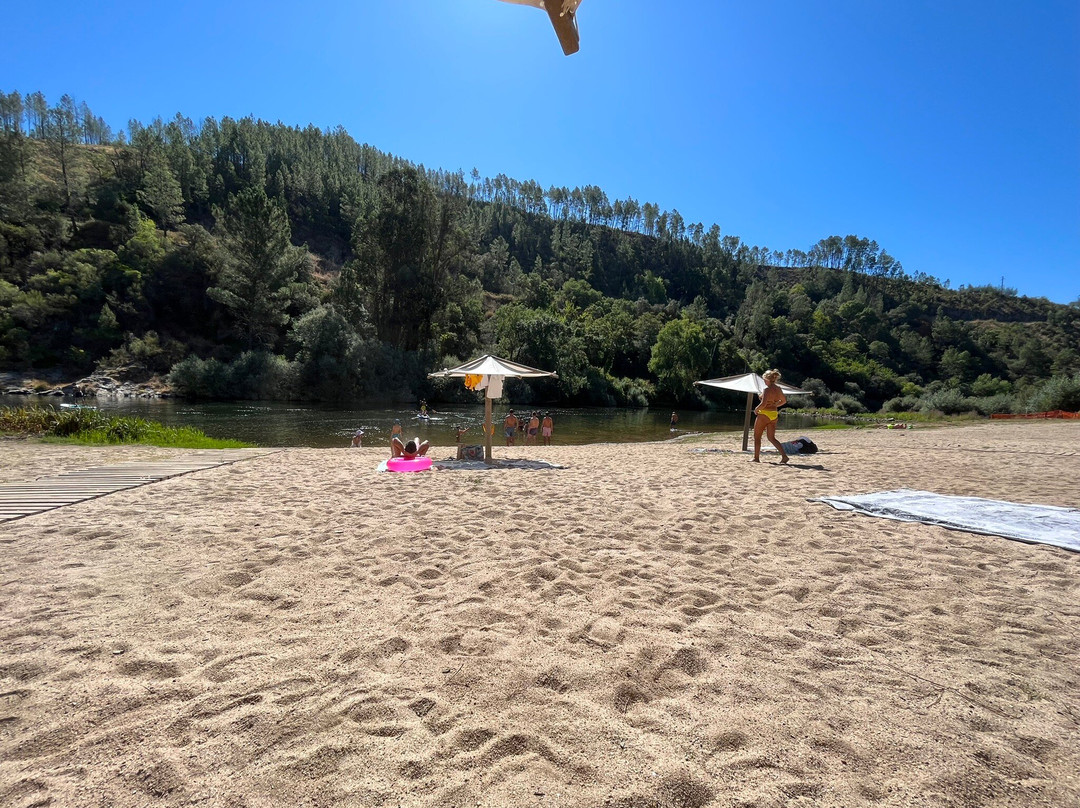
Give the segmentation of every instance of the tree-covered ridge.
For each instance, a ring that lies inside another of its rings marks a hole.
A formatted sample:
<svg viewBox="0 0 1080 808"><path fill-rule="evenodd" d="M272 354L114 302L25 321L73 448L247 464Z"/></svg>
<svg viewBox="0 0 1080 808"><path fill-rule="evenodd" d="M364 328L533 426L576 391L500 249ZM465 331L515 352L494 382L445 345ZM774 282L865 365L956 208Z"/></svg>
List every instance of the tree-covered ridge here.
<svg viewBox="0 0 1080 808"><path fill-rule="evenodd" d="M228 397L405 397L428 391L425 372L485 350L559 371L559 380L511 390L518 396L536 395L583 403L643 403L660 398L691 402L693 380L774 366L815 391L816 403L853 411L881 406L992 410L1027 407L1046 378L1080 374L1080 309L989 287L952 289L926 276L911 274L869 238L830 236L805 251L758 248L650 203L611 199L597 186L545 189L536 182L426 169L357 142L343 130L292 127L252 119L133 121L115 139L101 120L66 96L50 108L41 95L0 94L0 367L27 369L60 365L79 369L135 361L165 373L182 392Z"/></svg>

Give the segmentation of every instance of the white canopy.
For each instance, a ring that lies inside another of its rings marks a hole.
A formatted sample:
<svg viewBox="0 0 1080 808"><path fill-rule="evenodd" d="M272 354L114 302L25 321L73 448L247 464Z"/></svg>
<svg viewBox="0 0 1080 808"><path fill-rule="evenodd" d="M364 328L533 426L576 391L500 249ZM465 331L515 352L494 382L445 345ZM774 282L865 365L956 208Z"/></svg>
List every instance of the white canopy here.
<svg viewBox="0 0 1080 808"><path fill-rule="evenodd" d="M738 375L694 382L694 384L732 390L741 392L761 394L766 387L766 383L762 376L755 373L749 373ZM786 395L809 394L809 391L778 382L777 385Z"/></svg>
<svg viewBox="0 0 1080 808"><path fill-rule="evenodd" d="M502 379L509 377L524 378L557 377L555 372L545 371L490 355L486 355L454 368L445 369L428 374L429 378L442 377L457 377L476 376L489 377L485 381L485 412L484 429L485 443L485 462L492 462L492 397L501 397Z"/></svg>
<svg viewBox="0 0 1080 808"><path fill-rule="evenodd" d="M697 381L693 384L747 393L742 449L746 451L748 447L749 431L754 394L761 395L767 385L763 377L755 373L744 374L708 380ZM785 395L809 394L809 391L798 388L778 382L777 385Z"/></svg>
<svg viewBox="0 0 1080 808"><path fill-rule="evenodd" d="M490 355L485 355L457 367L430 373L428 377L448 377L472 375L495 375L507 377L520 377L524 378L545 377L557 377L556 373L541 370Z"/></svg>

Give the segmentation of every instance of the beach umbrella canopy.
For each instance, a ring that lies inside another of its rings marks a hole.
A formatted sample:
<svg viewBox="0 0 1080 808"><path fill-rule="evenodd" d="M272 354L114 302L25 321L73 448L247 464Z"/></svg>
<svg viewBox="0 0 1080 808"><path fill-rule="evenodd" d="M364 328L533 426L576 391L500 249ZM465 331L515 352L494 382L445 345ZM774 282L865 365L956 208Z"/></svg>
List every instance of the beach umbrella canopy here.
<svg viewBox="0 0 1080 808"><path fill-rule="evenodd" d="M484 423L485 445L485 461L492 462L492 399L500 397L502 393L502 382L506 377L523 378L558 377L555 372L545 371L490 355L485 355L454 368L445 369L428 374L429 378L448 377L461 377L473 380L479 380L485 393L485 419ZM470 389L481 389L474 384Z"/></svg>
<svg viewBox="0 0 1080 808"><path fill-rule="evenodd" d="M761 395L767 385L763 377L755 373L737 375L693 382L697 385L743 392L747 394L744 422L743 451L747 451L750 423L750 418L752 411L754 394ZM809 394L811 392L778 381L777 386L787 395Z"/></svg>

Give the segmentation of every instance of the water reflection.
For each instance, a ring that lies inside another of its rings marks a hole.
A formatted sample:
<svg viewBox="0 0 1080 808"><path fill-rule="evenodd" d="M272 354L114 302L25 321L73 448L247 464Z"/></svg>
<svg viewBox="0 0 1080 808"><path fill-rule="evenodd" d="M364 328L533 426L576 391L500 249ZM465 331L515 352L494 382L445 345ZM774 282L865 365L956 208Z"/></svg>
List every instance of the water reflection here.
<svg viewBox="0 0 1080 808"><path fill-rule="evenodd" d="M454 445L457 428L466 428L465 443L482 443L483 405L435 410L429 419L418 418L415 410L399 408L354 409L314 404L267 402L184 402L172 399L78 399L79 404L95 404L101 411L159 421L169 426L191 426L217 438L230 438L267 446L347 447L355 430L364 430L364 446L387 445L394 420L400 420L406 437L419 436L437 446ZM549 411L554 422L553 445L576 445L593 443L659 441L693 432L741 432L743 411L716 412L679 411L678 432L669 431L670 409L564 408L536 409L540 416ZM13 396L0 396L0 406L24 406L30 403L58 405L65 399ZM783 431L806 429L814 424L811 418L784 415L779 426ZM494 445L505 445L501 423L511 405L498 402L494 409L496 428ZM534 410L528 406L513 405L516 414L527 417ZM518 435L517 444L522 445L523 437Z"/></svg>

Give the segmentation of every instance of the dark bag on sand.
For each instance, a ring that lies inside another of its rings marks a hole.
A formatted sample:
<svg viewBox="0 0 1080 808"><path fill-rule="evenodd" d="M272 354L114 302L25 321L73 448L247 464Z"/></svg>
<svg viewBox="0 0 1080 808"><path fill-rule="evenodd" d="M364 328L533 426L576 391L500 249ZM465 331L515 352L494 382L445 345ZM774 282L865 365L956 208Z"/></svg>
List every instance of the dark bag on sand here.
<svg viewBox="0 0 1080 808"><path fill-rule="evenodd" d="M808 438L802 437L796 442L801 443L800 454L813 454L818 452L818 448L816 444Z"/></svg>

